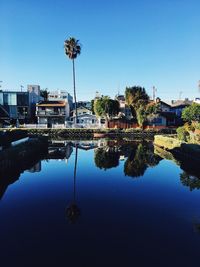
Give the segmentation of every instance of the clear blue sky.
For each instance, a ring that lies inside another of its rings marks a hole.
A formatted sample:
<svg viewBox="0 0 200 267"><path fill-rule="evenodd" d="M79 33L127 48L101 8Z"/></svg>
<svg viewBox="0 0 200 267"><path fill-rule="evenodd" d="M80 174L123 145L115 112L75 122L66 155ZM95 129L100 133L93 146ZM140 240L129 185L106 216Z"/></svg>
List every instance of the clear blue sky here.
<svg viewBox="0 0 200 267"><path fill-rule="evenodd" d="M71 61L64 56L63 44L64 40L71 36L79 39L82 45L82 53L76 62L78 100L93 99L96 90L112 97L119 91L123 93L126 86L140 85L145 87L150 95L154 84L158 90L157 95L164 99L177 99L181 90L182 96L192 98L198 95L198 80L200 80L200 1L188 0L75 0L0 0L0 78L3 82L2 89L20 89L20 85L35 84L40 84L42 88L57 89L67 89L72 95L72 68Z"/></svg>

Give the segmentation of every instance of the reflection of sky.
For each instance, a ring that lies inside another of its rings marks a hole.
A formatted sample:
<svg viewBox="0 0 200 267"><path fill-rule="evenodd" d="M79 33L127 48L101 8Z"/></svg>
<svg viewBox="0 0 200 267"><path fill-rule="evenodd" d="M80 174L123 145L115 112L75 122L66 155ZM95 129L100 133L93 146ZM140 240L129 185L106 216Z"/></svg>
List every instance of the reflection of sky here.
<svg viewBox="0 0 200 267"><path fill-rule="evenodd" d="M77 192L76 198L77 204L81 211L81 215L77 224L72 227L67 221L65 214L66 209L73 197L73 171L75 156L75 149L66 165L65 161L50 160L42 162L42 171L35 173L24 172L18 181L9 186L0 203L0 229L1 239L0 246L3 250L12 244L20 256L20 248L28 254L24 257L30 256L30 250L37 251L41 249L45 250L43 256L52 251L52 257L61 259L67 251L75 251L83 257L89 248L97 256L97 251L103 250L108 259L117 252L129 259L134 250L137 256L145 249L148 256L159 250L160 256L156 256L158 260L168 255L168 264L171 257L175 256L181 263L197 256L199 240L198 235L193 233L193 220L200 218L200 191L196 190L190 192L188 188L181 185L179 174L183 171L171 161L163 160L157 166L147 169L143 177L133 178L124 175L124 162L120 162L119 166L105 171L94 167L94 150L86 151L78 149L77 180L76 186ZM184 244L188 244L191 248L186 248ZM111 249L109 256L106 252ZM13 259L18 256L14 254Z"/></svg>

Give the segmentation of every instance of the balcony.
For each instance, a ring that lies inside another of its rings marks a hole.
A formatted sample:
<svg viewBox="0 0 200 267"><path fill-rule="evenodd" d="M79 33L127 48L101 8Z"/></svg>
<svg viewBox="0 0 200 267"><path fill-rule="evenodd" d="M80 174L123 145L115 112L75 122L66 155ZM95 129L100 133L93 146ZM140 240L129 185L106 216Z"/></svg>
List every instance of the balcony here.
<svg viewBox="0 0 200 267"><path fill-rule="evenodd" d="M64 111L50 111L40 110L36 112L36 115L39 116L65 116L66 114L66 112Z"/></svg>

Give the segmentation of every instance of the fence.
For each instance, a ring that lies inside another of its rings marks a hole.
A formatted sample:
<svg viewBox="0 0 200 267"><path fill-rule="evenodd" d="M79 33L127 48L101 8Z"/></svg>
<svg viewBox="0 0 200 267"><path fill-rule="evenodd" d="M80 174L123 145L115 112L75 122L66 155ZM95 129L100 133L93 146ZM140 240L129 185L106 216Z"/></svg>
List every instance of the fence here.
<svg viewBox="0 0 200 267"><path fill-rule="evenodd" d="M25 124L19 127L28 128L32 128L37 129L40 128L38 129L43 128L48 128L47 125L48 124Z"/></svg>

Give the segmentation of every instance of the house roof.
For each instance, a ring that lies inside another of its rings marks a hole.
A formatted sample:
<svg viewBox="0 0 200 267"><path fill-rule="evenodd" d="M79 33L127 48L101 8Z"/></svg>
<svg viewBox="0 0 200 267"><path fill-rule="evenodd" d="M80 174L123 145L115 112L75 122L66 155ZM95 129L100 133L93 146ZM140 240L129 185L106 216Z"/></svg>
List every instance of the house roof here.
<svg viewBox="0 0 200 267"><path fill-rule="evenodd" d="M76 110L85 109L83 110L88 110L90 112L92 111L86 107L82 106L80 106L76 108L78 109ZM75 112L75 109L73 109L72 112Z"/></svg>
<svg viewBox="0 0 200 267"><path fill-rule="evenodd" d="M171 107L173 108L180 107L184 107L192 104L194 102L191 100L185 99L187 100L178 100L172 103Z"/></svg>
<svg viewBox="0 0 200 267"><path fill-rule="evenodd" d="M161 100L158 101L160 102L153 101L155 100L150 100L149 104L151 105L160 103L160 104L164 105L168 107L171 107L171 105L170 105L165 102Z"/></svg>
<svg viewBox="0 0 200 267"><path fill-rule="evenodd" d="M123 95L117 95L116 98L118 101L125 101L125 96Z"/></svg>
<svg viewBox="0 0 200 267"><path fill-rule="evenodd" d="M38 105L36 106L43 107L65 107L66 103L65 101L41 101L35 105Z"/></svg>
<svg viewBox="0 0 200 267"><path fill-rule="evenodd" d="M84 114L78 115L77 114L77 118L90 117L96 119L97 117L96 116L92 114L86 114L88 113ZM71 116L71 118L75 118L76 116Z"/></svg>

